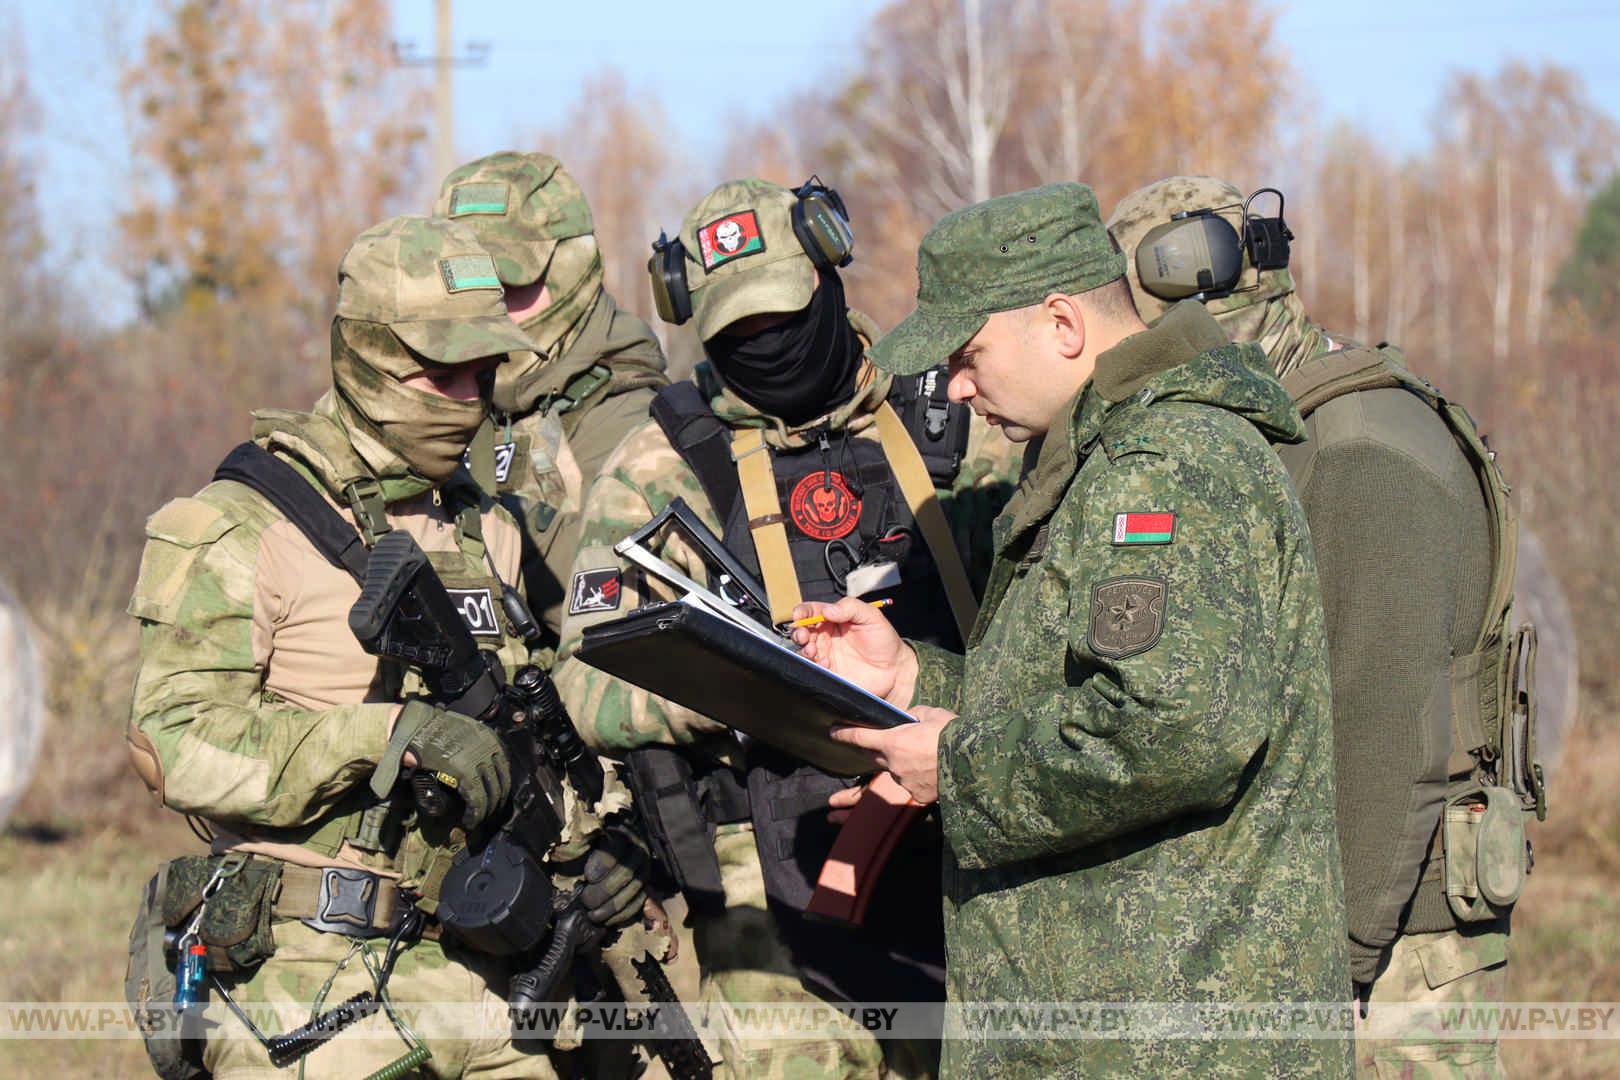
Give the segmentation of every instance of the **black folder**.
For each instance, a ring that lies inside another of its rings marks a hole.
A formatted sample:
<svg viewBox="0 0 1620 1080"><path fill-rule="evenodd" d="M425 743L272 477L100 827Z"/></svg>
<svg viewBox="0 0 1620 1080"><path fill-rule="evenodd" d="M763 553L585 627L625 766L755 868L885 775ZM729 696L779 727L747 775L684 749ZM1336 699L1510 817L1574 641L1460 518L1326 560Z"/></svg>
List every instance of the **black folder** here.
<svg viewBox="0 0 1620 1080"><path fill-rule="evenodd" d="M798 654L695 604L675 601L648 605L622 618L586 627L578 657L597 668L769 744L836 775L857 776L877 771L870 751L829 739L827 732L833 726L848 725L887 728L913 722L913 717Z"/></svg>

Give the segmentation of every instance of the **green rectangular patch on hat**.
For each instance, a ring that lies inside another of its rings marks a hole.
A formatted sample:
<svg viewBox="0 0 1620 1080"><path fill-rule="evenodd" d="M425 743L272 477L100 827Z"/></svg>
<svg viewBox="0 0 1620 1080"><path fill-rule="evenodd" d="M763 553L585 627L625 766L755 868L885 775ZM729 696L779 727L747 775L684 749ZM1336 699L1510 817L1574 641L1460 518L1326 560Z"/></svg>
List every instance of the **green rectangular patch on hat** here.
<svg viewBox="0 0 1620 1080"><path fill-rule="evenodd" d="M456 185L452 188L448 213L450 217L479 214L488 215L504 215L508 208L508 184L495 182L470 182Z"/></svg>
<svg viewBox="0 0 1620 1080"><path fill-rule="evenodd" d="M447 292L452 293L477 289L490 289L499 290L503 287L492 258L487 254L470 254L449 257L439 260L441 273Z"/></svg>

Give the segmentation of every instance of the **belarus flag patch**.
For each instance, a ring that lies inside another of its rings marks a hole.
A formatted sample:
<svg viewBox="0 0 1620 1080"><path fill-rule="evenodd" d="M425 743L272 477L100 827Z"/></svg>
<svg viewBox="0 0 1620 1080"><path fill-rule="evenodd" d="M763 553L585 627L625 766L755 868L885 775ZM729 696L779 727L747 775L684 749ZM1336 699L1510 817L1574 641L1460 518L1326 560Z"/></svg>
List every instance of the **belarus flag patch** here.
<svg viewBox="0 0 1620 1080"><path fill-rule="evenodd" d="M1171 512L1126 512L1116 514L1114 520L1113 545L1146 544L1167 544L1172 541L1175 527L1175 514Z"/></svg>
<svg viewBox="0 0 1620 1080"><path fill-rule="evenodd" d="M733 259L765 251L765 246L754 211L746 210L731 214L701 227L697 232L702 264L706 273Z"/></svg>

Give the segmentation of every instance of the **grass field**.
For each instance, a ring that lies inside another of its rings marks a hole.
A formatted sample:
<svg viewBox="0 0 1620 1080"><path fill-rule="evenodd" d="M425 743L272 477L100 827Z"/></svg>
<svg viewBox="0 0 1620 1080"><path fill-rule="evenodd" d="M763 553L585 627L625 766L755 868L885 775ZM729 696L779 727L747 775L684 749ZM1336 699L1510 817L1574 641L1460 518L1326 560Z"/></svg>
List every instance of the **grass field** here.
<svg viewBox="0 0 1620 1080"><path fill-rule="evenodd" d="M99 679L69 689L75 708L62 698L33 784L0 841L0 1001L121 1001L128 929L140 889L161 860L202 848L177 815L156 809L126 764L122 735L129 670L126 661ZM1585 710L1553 778L1551 819L1535 829L1536 866L1514 920L1510 999L1522 1001L1620 1002L1620 804L1605 797L1620 769L1615 703L1589 686ZM106 1078L151 1076L139 1041L0 1041L0 1077ZM1620 1077L1620 1041L1516 1040L1503 1044L1512 1075L1540 1080Z"/></svg>

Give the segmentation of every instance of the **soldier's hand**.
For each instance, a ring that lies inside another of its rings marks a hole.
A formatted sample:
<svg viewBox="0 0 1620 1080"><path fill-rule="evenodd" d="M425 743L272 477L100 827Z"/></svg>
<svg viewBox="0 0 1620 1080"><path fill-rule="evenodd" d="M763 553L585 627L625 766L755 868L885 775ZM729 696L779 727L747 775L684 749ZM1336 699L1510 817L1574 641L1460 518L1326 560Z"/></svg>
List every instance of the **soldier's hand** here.
<svg viewBox="0 0 1620 1080"><path fill-rule="evenodd" d="M875 763L889 771L916 803L927 805L938 801L938 745L943 728L957 716L948 710L930 706L916 706L911 711L918 722L887 729L873 729L858 727L835 727L829 732L832 739L873 750ZM830 805L839 806L837 802L830 800Z"/></svg>
<svg viewBox="0 0 1620 1080"><path fill-rule="evenodd" d="M638 837L623 827L611 826L604 830L586 859L581 900L591 921L602 927L620 926L642 916L646 899L645 882L649 865L647 850Z"/></svg>
<svg viewBox="0 0 1620 1080"><path fill-rule="evenodd" d="M823 620L816 626L795 628L793 635L804 656L902 709L910 704L917 673L917 657L878 609L861 600L846 597L835 604L812 602L799 605L792 613L795 621L817 616Z"/></svg>
<svg viewBox="0 0 1620 1080"><path fill-rule="evenodd" d="M424 701L412 700L400 713L389 745L415 757L416 765L456 791L463 801L462 827L471 830L497 812L508 798L511 785L510 764L498 737L490 728L476 720L435 707Z"/></svg>

